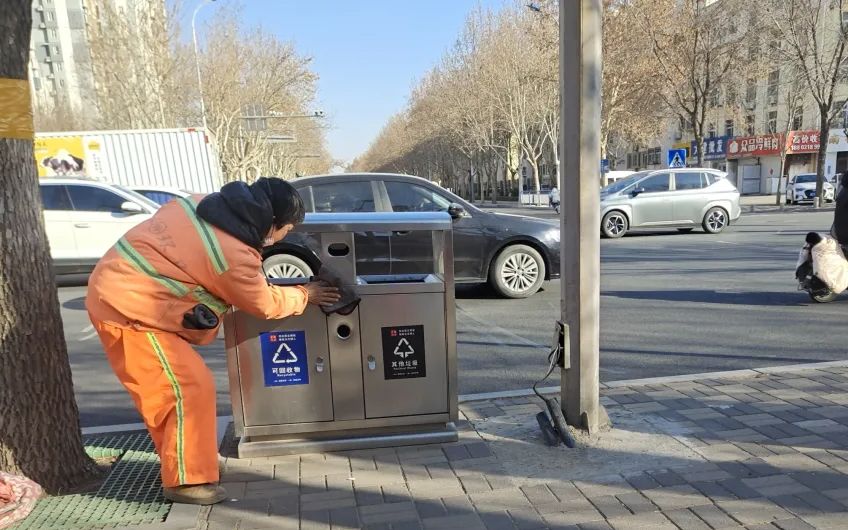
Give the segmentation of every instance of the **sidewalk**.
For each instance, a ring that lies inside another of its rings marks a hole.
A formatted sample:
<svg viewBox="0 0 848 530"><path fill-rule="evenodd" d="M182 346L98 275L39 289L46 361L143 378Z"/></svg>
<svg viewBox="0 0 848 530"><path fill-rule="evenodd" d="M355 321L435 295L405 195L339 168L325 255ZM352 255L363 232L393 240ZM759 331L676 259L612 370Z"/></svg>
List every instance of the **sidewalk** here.
<svg viewBox="0 0 848 530"><path fill-rule="evenodd" d="M601 396L615 428L593 436L577 435L578 448L544 446L534 416L540 407L536 397L523 396L475 401L462 404L461 441L452 444L243 460L222 456L222 479L233 500L208 508L173 507L165 523L131 528L232 530L237 529L490 529L723 529L778 530L848 528L848 361L604 384ZM232 451L225 438L223 452Z"/></svg>

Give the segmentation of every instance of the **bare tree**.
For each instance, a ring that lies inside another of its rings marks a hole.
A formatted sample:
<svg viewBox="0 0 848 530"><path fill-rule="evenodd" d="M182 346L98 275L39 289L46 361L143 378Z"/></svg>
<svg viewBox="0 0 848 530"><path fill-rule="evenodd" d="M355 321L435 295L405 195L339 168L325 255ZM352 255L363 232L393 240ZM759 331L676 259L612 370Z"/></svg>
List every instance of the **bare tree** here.
<svg viewBox="0 0 848 530"><path fill-rule="evenodd" d="M638 16L640 30L646 38L655 60L654 69L665 85L657 94L662 98L670 112L691 127L696 145L702 145L710 98L715 91L720 89L732 75L748 42L749 29L754 26L738 15L750 12L740 0L723 0L708 6L701 0L634 0L631 5ZM703 165L703 150L698 150L697 163ZM658 21L674 21L668 23Z"/></svg>
<svg viewBox="0 0 848 530"><path fill-rule="evenodd" d="M237 9L219 9L207 27L200 57L200 62L209 127L216 141L223 171L228 179L252 179L276 170L292 168L299 158L288 156L296 154L326 154L322 129L308 129L301 123L315 97L317 77L309 68L310 59L298 54L294 47L259 29L245 27ZM191 50L185 49L181 53L191 54ZM325 160L329 166L329 156Z"/></svg>
<svg viewBox="0 0 848 530"><path fill-rule="evenodd" d="M190 107L192 93L185 90L190 84L188 56L175 53L179 38L179 2L170 3L171 10L166 10L164 2L147 1L119 4L111 0L91 0L87 27L95 84L94 108L98 118L98 128L159 128L183 125L187 114L185 109Z"/></svg>
<svg viewBox="0 0 848 530"><path fill-rule="evenodd" d="M32 21L32 6L29 0L6 0L0 23L0 80L4 94L4 118L0 123L0 200L0 411L0 470L29 477L52 493L66 491L98 477L99 471L83 450L77 405L74 398L72 381L49 250L41 212L36 170L33 160L32 121L27 79L27 69Z"/></svg>
<svg viewBox="0 0 848 530"><path fill-rule="evenodd" d="M766 10L770 22L782 37L782 44L778 49L786 62L797 70L810 97L814 102L819 114L819 132L820 146L817 161L816 207L820 206L823 190L826 149L831 121L844 109L834 107L837 89L846 79L846 45L848 41L848 28L842 19L846 6L844 0L768 0Z"/></svg>

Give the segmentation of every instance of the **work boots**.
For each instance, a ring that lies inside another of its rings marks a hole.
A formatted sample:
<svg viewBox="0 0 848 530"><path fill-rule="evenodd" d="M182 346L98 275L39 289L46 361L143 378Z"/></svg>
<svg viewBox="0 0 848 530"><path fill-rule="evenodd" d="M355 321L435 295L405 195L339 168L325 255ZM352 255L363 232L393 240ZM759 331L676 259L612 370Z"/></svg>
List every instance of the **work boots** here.
<svg viewBox="0 0 848 530"><path fill-rule="evenodd" d="M215 484L201 484L197 485L185 485L169 488L163 488L164 497L169 500L175 503L202 505L210 505L218 503L224 500L227 496L226 490Z"/></svg>

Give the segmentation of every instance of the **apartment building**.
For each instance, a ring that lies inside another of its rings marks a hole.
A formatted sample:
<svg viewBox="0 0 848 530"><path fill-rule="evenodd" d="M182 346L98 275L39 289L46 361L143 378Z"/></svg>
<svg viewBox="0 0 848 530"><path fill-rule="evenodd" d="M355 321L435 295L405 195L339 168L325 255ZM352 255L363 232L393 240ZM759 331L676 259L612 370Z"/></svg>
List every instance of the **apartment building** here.
<svg viewBox="0 0 848 530"><path fill-rule="evenodd" d="M764 34L753 40L740 58L740 69L750 62L759 61L757 71L762 73L757 79L737 80L710 95L702 146L696 145L691 126L679 120L670 120L665 133L645 146L630 149L619 169L655 169L667 166L669 150L685 149L688 166L697 165L697 151L703 151L703 166L727 171L743 194L771 194L784 187L781 177L816 171L818 154L823 148L826 153L824 172L826 179L833 180L838 174L848 171L848 113L845 108L848 97L848 68L845 68L834 97L834 114L827 137L821 139L819 110L806 84L786 66L769 59L775 47L788 45L780 35ZM836 39L840 25L848 22L848 14L824 4L821 20L821 49L827 50L830 46L826 39ZM781 156L785 148L786 163L781 166Z"/></svg>

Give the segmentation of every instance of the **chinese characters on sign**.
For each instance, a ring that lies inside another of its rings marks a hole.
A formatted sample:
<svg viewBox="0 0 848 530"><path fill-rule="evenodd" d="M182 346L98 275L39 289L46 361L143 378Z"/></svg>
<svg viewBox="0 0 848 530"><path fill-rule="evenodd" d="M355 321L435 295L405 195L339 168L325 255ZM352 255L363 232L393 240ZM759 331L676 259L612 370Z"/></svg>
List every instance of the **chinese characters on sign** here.
<svg viewBox="0 0 848 530"><path fill-rule="evenodd" d="M384 379L399 379L425 377L426 373L424 338L423 334L424 330L423 325L414 325L410 326L382 327L382 337L384 372Z"/></svg>
<svg viewBox="0 0 848 530"><path fill-rule="evenodd" d="M262 357L265 386L283 386L309 384L309 378L305 337L305 331L279 331L263 333L259 335Z"/></svg>
<svg viewBox="0 0 848 530"><path fill-rule="evenodd" d="M765 135L750 137L742 137L730 139L726 143L727 159L733 159L762 156L775 155L780 154L782 135L777 134L773 135Z"/></svg>
<svg viewBox="0 0 848 530"><path fill-rule="evenodd" d="M819 131L791 131L788 136L787 143L787 154L816 153L820 150L820 138Z"/></svg>
<svg viewBox="0 0 848 530"><path fill-rule="evenodd" d="M704 139L702 143L703 147L703 160L715 160L724 159L726 156L726 148L730 137L726 136L714 137ZM697 158L699 150L695 141L691 141L691 158Z"/></svg>

